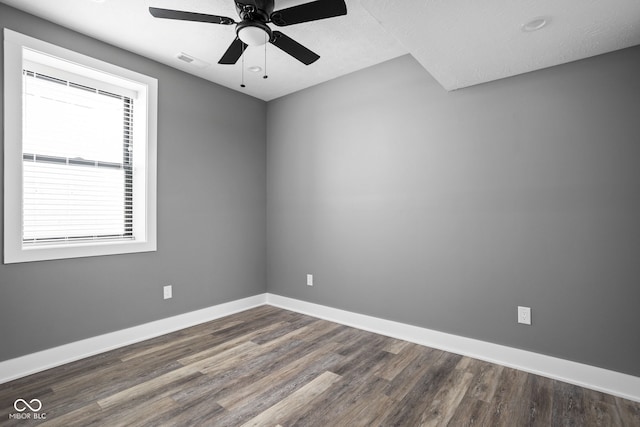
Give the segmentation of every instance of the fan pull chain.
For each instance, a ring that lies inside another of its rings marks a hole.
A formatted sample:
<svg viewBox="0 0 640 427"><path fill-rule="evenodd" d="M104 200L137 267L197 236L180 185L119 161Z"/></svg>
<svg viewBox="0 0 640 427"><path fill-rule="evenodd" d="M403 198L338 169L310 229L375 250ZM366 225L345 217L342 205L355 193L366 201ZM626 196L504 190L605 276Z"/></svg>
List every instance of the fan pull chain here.
<svg viewBox="0 0 640 427"><path fill-rule="evenodd" d="M264 37L265 35L264 52L264 72L263 79L267 79L268 78L267 71L267 34L265 31Z"/></svg>
<svg viewBox="0 0 640 427"><path fill-rule="evenodd" d="M244 83L244 75L245 61L244 54L245 46L243 42L241 45L242 47L241 52L242 50L241 57L242 57L241 64L241 83L240 87L244 88L246 87Z"/></svg>

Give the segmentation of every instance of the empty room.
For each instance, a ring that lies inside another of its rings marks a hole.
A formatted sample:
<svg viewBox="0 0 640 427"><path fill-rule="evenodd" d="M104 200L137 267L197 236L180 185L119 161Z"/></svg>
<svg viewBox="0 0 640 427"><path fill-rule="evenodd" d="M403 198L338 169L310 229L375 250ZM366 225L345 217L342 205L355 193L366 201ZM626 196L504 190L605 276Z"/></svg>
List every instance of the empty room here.
<svg viewBox="0 0 640 427"><path fill-rule="evenodd" d="M640 2L633 0L588 1L358 0L0 0L2 98L0 318L0 426L640 426Z"/></svg>

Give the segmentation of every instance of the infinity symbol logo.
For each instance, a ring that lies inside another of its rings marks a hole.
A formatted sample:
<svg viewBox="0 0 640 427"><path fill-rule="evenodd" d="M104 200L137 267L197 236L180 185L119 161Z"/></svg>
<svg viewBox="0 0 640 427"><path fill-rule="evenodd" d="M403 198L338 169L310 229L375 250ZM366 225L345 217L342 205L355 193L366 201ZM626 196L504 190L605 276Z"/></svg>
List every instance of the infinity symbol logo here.
<svg viewBox="0 0 640 427"><path fill-rule="evenodd" d="M16 411L21 412L25 411L28 407L32 412L37 412L41 410L42 404L39 399L32 399L28 403L23 399L17 399L14 403L14 407ZM35 406L31 406L32 403Z"/></svg>

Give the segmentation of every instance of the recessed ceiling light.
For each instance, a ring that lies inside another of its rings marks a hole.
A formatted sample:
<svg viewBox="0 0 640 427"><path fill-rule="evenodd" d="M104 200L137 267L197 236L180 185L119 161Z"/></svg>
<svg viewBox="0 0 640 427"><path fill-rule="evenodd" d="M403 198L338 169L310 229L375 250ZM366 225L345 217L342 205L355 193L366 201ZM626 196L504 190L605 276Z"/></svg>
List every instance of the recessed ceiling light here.
<svg viewBox="0 0 640 427"><path fill-rule="evenodd" d="M262 68L259 66L250 66L252 67L248 67L248 70L256 73L262 71Z"/></svg>
<svg viewBox="0 0 640 427"><path fill-rule="evenodd" d="M522 25L522 31L527 32L531 32L539 30L546 26L549 22L551 18L543 17L538 17L533 19Z"/></svg>

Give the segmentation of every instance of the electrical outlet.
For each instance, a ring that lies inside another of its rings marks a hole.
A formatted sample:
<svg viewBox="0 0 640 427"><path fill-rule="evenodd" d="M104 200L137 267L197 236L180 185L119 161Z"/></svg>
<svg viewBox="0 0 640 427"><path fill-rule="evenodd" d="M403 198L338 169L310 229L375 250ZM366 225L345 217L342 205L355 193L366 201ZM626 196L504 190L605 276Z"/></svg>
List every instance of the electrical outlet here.
<svg viewBox="0 0 640 427"><path fill-rule="evenodd" d="M531 325L531 308L529 307L518 306L518 323L529 325Z"/></svg>
<svg viewBox="0 0 640 427"><path fill-rule="evenodd" d="M163 297L164 299L168 299L172 298L172 285L168 285L163 287Z"/></svg>
<svg viewBox="0 0 640 427"><path fill-rule="evenodd" d="M313 275L311 274L307 274L307 278L306 280L307 286L313 286Z"/></svg>

